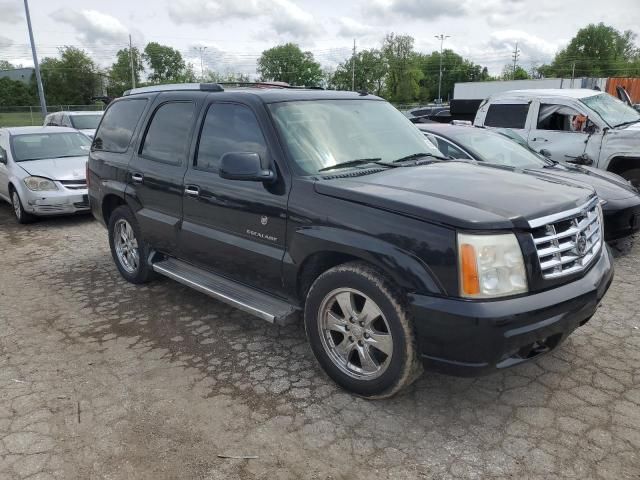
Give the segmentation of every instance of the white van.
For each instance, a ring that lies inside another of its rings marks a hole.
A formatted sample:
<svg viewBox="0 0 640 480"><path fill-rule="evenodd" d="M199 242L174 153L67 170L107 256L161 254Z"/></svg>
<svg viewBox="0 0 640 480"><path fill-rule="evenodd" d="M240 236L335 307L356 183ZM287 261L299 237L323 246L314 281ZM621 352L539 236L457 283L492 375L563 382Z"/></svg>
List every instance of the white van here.
<svg viewBox="0 0 640 480"><path fill-rule="evenodd" d="M530 147L556 161L572 161L576 163L590 165L619 174L633 183L636 187L640 187L640 113L607 93L586 89L542 89L538 90L516 90L493 95L482 103L476 114L474 125L489 128L508 128L517 132L528 141Z"/></svg>

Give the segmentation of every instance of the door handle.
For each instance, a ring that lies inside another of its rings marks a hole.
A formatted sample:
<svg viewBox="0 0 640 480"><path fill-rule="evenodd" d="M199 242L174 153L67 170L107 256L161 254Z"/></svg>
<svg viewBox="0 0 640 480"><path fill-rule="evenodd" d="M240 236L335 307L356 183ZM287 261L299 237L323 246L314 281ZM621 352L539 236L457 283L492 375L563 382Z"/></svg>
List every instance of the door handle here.
<svg viewBox="0 0 640 480"><path fill-rule="evenodd" d="M142 174L138 173L133 173L131 176L133 182L138 183L142 183L144 178L144 177Z"/></svg>
<svg viewBox="0 0 640 480"><path fill-rule="evenodd" d="M536 137L531 140L533 141L548 142L548 140L544 138L540 137Z"/></svg>
<svg viewBox="0 0 640 480"><path fill-rule="evenodd" d="M194 197L199 196L200 190L198 186L194 185L187 185L186 187L185 185L184 193L189 196L193 196Z"/></svg>

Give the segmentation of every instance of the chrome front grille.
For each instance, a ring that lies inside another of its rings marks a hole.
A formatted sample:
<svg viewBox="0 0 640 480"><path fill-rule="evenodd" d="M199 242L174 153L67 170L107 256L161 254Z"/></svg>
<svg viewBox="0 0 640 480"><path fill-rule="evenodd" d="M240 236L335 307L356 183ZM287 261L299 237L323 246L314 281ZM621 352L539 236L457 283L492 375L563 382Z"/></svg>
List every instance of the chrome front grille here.
<svg viewBox="0 0 640 480"><path fill-rule="evenodd" d="M72 190L79 190L86 189L87 185L86 180L63 180L59 182L66 188Z"/></svg>
<svg viewBox="0 0 640 480"><path fill-rule="evenodd" d="M548 279L553 279L579 272L587 268L601 250L603 241L603 232L602 219L598 199L595 198L580 208L532 221L530 225L533 229L532 233L538 256L543 278Z"/></svg>

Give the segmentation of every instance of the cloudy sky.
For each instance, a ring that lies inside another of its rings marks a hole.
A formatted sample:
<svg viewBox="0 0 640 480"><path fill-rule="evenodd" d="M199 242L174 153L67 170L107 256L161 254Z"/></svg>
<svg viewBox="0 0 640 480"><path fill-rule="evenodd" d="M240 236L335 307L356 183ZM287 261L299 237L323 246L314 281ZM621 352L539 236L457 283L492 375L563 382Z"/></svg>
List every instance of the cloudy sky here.
<svg viewBox="0 0 640 480"><path fill-rule="evenodd" d="M261 51L276 44L291 41L312 52L324 66L330 68L349 55L355 38L358 48L378 47L384 34L391 32L413 35L418 51L430 52L440 47L434 36L441 33L452 36L445 41L445 48L450 48L497 73L509 62L516 42L521 50L520 64L526 68L546 62L584 25L601 21L620 29L633 29L640 35L640 0L535 0L191 0L157 0L153 1L109 0L29 0L39 57L54 56L61 45L74 45L86 49L102 67L111 64L117 50L126 46L131 33L135 45L142 47L149 41L155 41L175 47L200 70L200 57L196 47L207 47L203 52L204 66L221 72L254 73L256 59ZM0 0L0 59L32 66L22 0Z"/></svg>

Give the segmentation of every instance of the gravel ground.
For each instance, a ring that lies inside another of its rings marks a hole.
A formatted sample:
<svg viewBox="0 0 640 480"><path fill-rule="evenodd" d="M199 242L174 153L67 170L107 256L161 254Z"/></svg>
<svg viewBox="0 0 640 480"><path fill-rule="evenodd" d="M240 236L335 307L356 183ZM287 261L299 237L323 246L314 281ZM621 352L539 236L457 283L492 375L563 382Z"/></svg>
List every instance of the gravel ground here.
<svg viewBox="0 0 640 480"><path fill-rule="evenodd" d="M427 373L408 390L390 401L365 401L338 390L316 366L300 326L277 328L165 279L142 287L123 282L111 261L105 229L86 217L46 220L25 227L14 223L8 205L0 204L0 479L165 479L336 479L579 478L640 479L640 300L639 295L640 242L629 240L616 247L616 279L597 315L553 353L534 362L483 378L463 379ZM251 459L221 458L217 456L258 456Z"/></svg>

